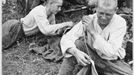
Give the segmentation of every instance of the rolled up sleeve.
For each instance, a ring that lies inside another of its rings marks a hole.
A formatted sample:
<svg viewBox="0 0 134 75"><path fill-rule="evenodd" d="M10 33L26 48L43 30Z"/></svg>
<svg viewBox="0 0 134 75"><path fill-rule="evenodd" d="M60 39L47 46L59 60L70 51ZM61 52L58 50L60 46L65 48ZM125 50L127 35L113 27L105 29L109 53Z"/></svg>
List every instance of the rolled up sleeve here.
<svg viewBox="0 0 134 75"><path fill-rule="evenodd" d="M75 41L79 38L83 36L84 36L84 27L81 21L79 23L74 26L71 30L64 35L63 36L60 43L62 52L65 57L69 57L72 55L66 52L66 51L71 48L76 48Z"/></svg>
<svg viewBox="0 0 134 75"><path fill-rule="evenodd" d="M57 35L56 31L59 29L64 27L64 25L62 23L50 25L48 20L47 17L47 16L39 14L37 15L35 15L34 18L37 25L39 29L43 34L48 35Z"/></svg>

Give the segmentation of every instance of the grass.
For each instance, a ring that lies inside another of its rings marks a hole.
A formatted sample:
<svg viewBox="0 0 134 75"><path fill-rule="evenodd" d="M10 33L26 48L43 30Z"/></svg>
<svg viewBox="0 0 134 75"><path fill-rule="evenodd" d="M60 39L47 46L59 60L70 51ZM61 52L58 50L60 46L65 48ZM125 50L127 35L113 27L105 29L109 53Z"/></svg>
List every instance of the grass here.
<svg viewBox="0 0 134 75"><path fill-rule="evenodd" d="M7 50L3 50L2 53L2 74L5 75L57 75L59 69L62 62L63 61L61 61L57 63L48 61L43 59L41 56L31 52L30 53L28 47L30 43L34 43L44 45L45 43L43 38L41 34L40 34L38 35L37 35L26 38L28 40L22 39L19 45L15 44L14 46ZM20 12L19 8L17 8L17 4L13 2L10 1L12 0L7 0L7 3L3 6L2 11L3 11L2 16L2 23L10 19L18 19L22 17L23 17L23 15L19 13L18 14L18 10ZM58 23L67 21L71 21L78 22L82 17L82 16L87 14L87 10L82 10L84 11L79 11L63 14L57 14L56 17L56 22ZM130 39L131 38L127 39L126 38L125 42ZM133 56L132 55L127 58L125 59L130 59L128 58ZM128 55L130 54L129 52Z"/></svg>
<svg viewBox="0 0 134 75"><path fill-rule="evenodd" d="M63 62L61 61L57 63L48 61L43 59L41 56L31 52L29 52L28 45L29 47L30 43L35 43L39 45L40 44L42 45L46 43L42 42L42 41L46 40L41 36L44 36L40 34L38 35L37 35L25 38L26 39L22 39L19 45L15 44L14 46L9 49L5 50L2 51L2 74L5 75L46 75L44 74L49 75L57 75L58 72L61 64ZM9 0L8 1L3 7L2 10L3 11L2 16L3 20L2 18L2 23L3 23L8 20L13 19L18 19L22 17L23 17L23 15L17 12L22 10L19 10L16 4L17 3L12 2ZM75 21L75 22L80 20L82 16L86 12L83 12L79 11L79 13L80 14L75 14L78 13L78 12L73 12L74 14L70 13L64 14L59 15L61 14L56 15L56 22L58 23L68 21L73 21L71 20Z"/></svg>

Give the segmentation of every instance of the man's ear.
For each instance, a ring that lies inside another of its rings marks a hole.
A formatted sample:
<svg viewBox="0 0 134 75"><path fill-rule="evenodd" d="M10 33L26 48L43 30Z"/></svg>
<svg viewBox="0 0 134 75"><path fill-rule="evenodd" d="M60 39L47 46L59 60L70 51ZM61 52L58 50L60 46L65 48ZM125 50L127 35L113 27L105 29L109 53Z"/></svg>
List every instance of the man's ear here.
<svg viewBox="0 0 134 75"><path fill-rule="evenodd" d="M117 6L115 9L115 14L117 12L118 8Z"/></svg>
<svg viewBox="0 0 134 75"><path fill-rule="evenodd" d="M96 6L93 10L95 12L97 12L97 8L98 9Z"/></svg>
<svg viewBox="0 0 134 75"><path fill-rule="evenodd" d="M46 6L47 4L47 2L44 2L43 5Z"/></svg>
<svg viewBox="0 0 134 75"><path fill-rule="evenodd" d="M95 6L94 11L97 12L98 8L96 7Z"/></svg>
<svg viewBox="0 0 134 75"><path fill-rule="evenodd" d="M116 7L115 10L116 11L120 8Z"/></svg>

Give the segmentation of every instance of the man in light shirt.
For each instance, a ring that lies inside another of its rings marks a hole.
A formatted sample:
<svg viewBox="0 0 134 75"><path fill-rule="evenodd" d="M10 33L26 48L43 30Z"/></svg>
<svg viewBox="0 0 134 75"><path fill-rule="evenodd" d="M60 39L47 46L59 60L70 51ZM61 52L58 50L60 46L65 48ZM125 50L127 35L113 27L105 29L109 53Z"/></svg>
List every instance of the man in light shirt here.
<svg viewBox="0 0 134 75"><path fill-rule="evenodd" d="M82 21L81 21L76 25L67 33L64 35L63 36L61 40L61 46L62 52L65 57L62 64L58 75L73 75L73 71L75 66L78 62L79 65L85 66L84 67L89 65L90 63L91 65L91 60L93 60L98 73L102 75L132 75L132 70L129 65L122 60L125 56L126 55L125 51L122 47L123 38L126 32L126 22L123 18L116 14L117 6L117 0L98 0L97 4L96 13L92 15L90 15L83 17ZM86 75L90 75L89 71ZM84 75L86 74L82 74L80 75ZM90 71L92 70L87 70ZM88 54L87 52L88 50Z"/></svg>
<svg viewBox="0 0 134 75"><path fill-rule="evenodd" d="M59 34L59 30L62 28L67 27L71 27L73 26L73 22L67 22L56 24L55 23L55 14L61 10L61 8L63 1L61 0L47 0L47 1L36 7L31 10L28 15L27 15L23 18L22 18L19 20L9 20L2 25L2 45L3 49L6 49L10 47L18 38L23 37L24 37L23 35L29 36L37 33L40 32L47 36L57 35Z"/></svg>

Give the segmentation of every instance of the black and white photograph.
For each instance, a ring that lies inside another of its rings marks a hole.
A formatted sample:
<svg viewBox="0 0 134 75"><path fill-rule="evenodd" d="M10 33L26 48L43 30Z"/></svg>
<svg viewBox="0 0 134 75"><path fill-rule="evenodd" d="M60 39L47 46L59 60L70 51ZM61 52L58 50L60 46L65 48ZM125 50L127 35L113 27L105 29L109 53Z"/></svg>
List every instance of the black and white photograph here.
<svg viewBox="0 0 134 75"><path fill-rule="evenodd" d="M1 0L1 42L1 69L2 75L133 75L133 62L134 64L133 57L133 0Z"/></svg>

